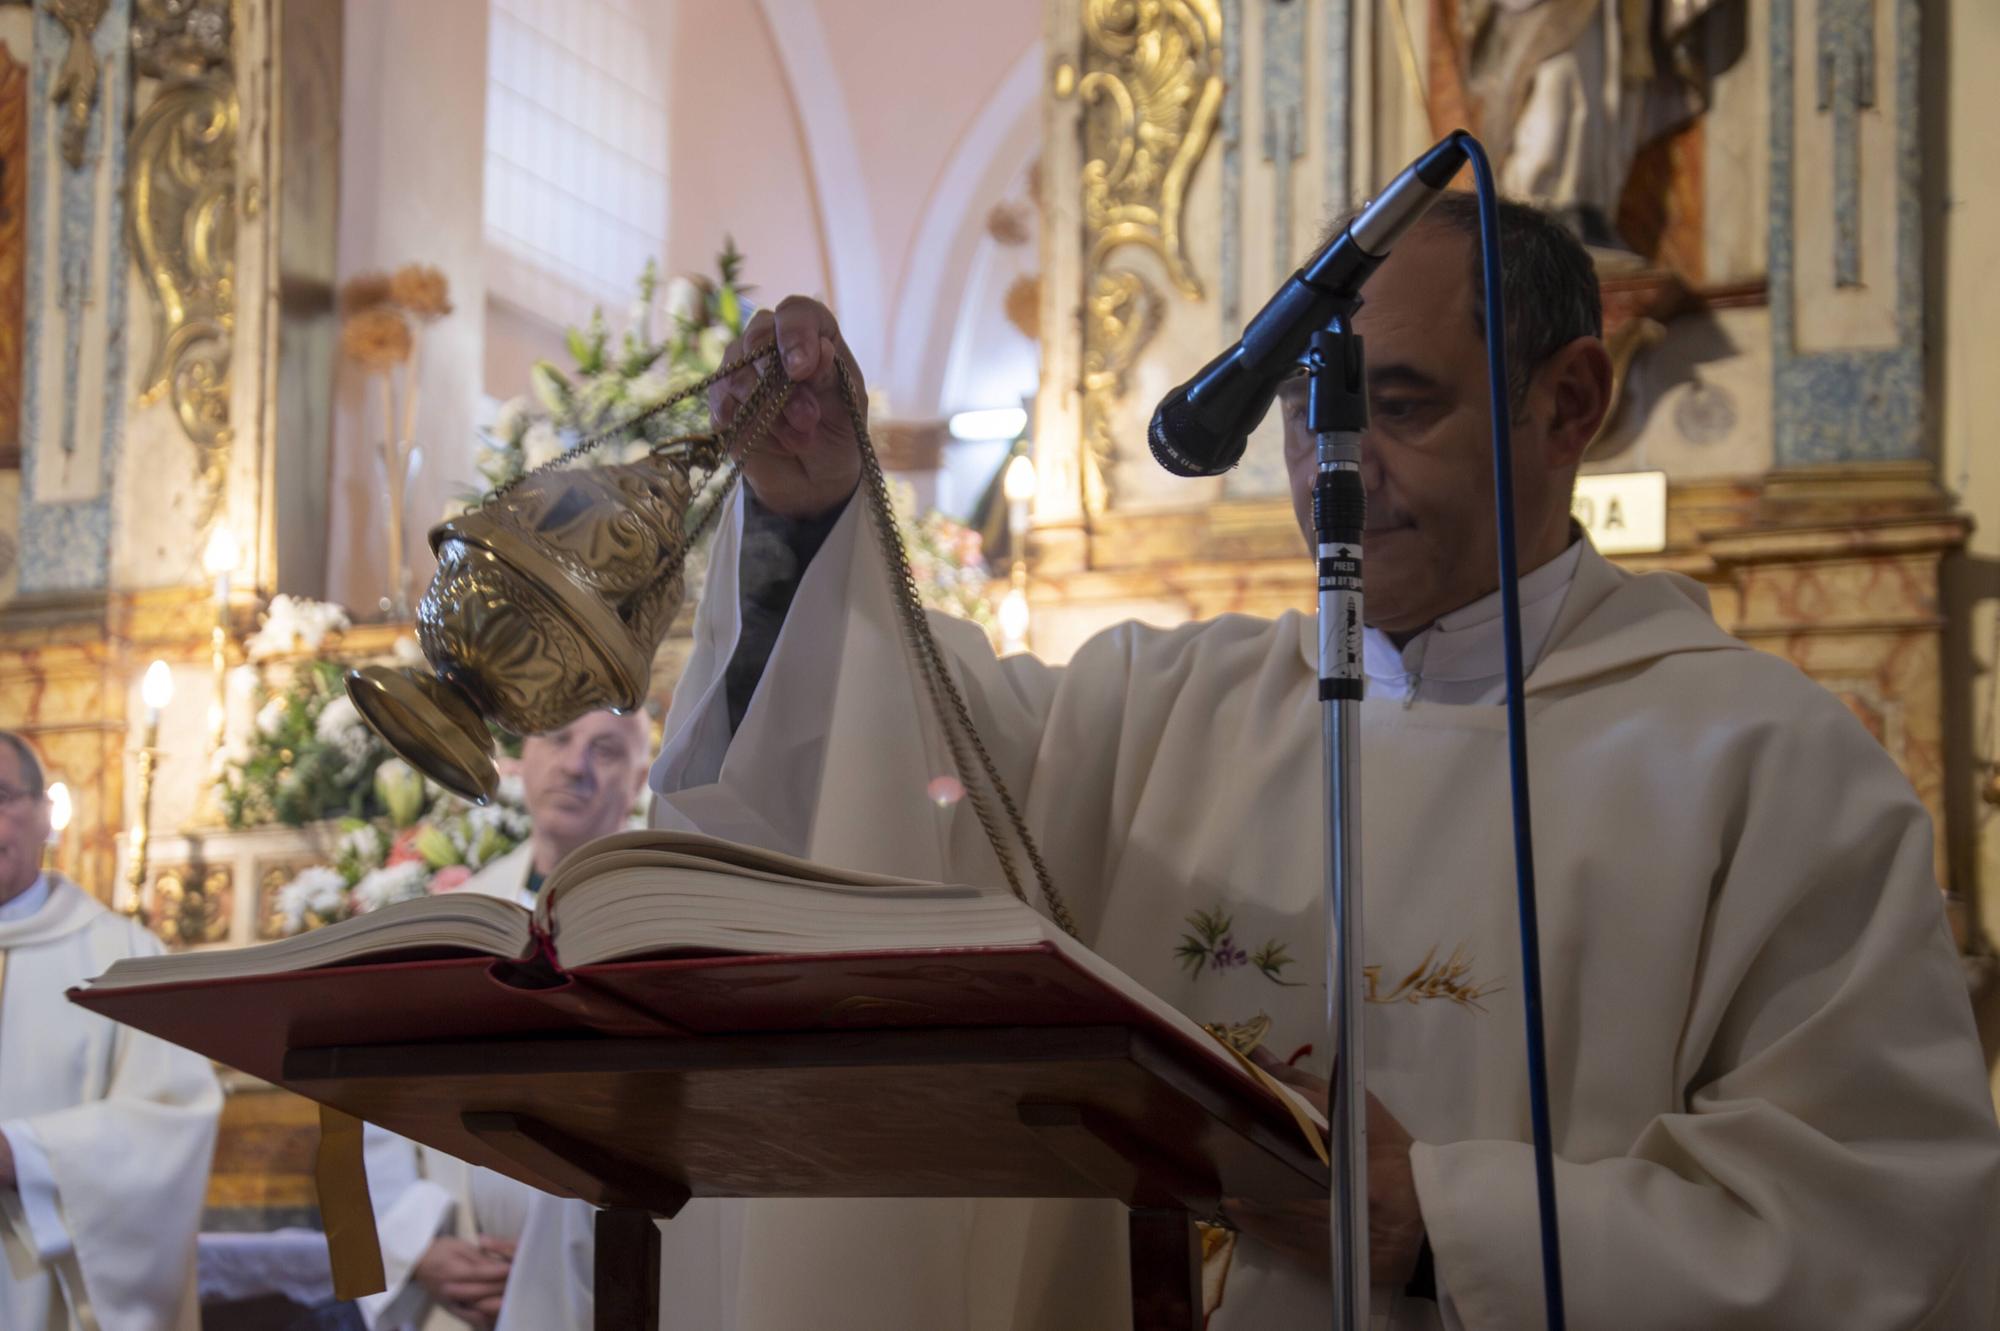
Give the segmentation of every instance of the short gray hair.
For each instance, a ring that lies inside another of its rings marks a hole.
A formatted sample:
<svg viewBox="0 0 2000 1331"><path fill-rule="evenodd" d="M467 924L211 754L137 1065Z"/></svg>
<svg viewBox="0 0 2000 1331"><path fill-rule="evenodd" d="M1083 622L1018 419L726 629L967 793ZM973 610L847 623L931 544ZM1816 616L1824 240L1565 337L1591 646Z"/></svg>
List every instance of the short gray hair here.
<svg viewBox="0 0 2000 1331"><path fill-rule="evenodd" d="M0 729L0 743L12 749L18 758L24 781L29 785L24 793L30 796L44 795L46 788L44 771L39 758L25 738L14 732Z"/></svg>
<svg viewBox="0 0 2000 1331"><path fill-rule="evenodd" d="M1523 407L1528 385L1536 372L1560 349L1580 337L1603 337L1602 295L1590 255L1566 224L1550 213L1521 202L1503 199L1497 204L1502 258L1501 290L1505 312L1504 345L1507 359L1510 400L1517 414ZM1441 196L1417 225L1440 228L1466 239L1473 318L1483 339L1487 330L1480 215L1476 195L1454 190ZM1353 218L1351 212L1336 225L1334 235Z"/></svg>

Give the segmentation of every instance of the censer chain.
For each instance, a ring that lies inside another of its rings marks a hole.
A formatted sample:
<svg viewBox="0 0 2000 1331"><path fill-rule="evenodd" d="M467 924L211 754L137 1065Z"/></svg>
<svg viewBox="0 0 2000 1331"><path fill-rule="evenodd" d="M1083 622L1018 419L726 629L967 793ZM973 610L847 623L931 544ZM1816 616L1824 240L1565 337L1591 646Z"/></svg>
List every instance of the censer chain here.
<svg viewBox="0 0 2000 1331"><path fill-rule="evenodd" d="M871 520L885 556L903 636L917 664L960 781L1013 894L1027 900L1016 862L985 792L990 789L1031 866L1042 901L1057 925L1073 937L1078 934L1072 913L1055 884L1038 845L980 734L931 628L895 518L885 474L871 440L861 400L845 362L836 361L839 385L860 455ZM528 477L559 468L612 441L760 361L758 381L728 425L711 434L680 435L653 446L654 455L679 452L712 469L728 458L714 501L687 532L676 557L661 571L660 582L679 575L687 553L713 526L740 475L743 459L770 433L791 394L793 383L777 369L775 345L739 356L630 419L583 440L560 455L498 487L488 500L498 499Z"/></svg>

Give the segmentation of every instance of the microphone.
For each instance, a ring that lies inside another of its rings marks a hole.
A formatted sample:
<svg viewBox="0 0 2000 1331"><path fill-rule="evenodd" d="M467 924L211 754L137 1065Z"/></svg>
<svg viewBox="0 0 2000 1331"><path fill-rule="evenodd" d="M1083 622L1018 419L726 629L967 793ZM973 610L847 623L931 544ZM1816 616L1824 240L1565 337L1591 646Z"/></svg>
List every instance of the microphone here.
<svg viewBox="0 0 2000 1331"><path fill-rule="evenodd" d="M1456 132L1433 147L1400 174L1333 239L1288 280L1247 325L1238 341L1159 403L1147 435L1153 456L1168 472L1185 477L1219 476L1237 464L1246 449L1249 435L1268 412L1282 381L1291 374L1314 333L1350 316L1360 304L1360 290L1397 241L1422 216L1468 159Z"/></svg>

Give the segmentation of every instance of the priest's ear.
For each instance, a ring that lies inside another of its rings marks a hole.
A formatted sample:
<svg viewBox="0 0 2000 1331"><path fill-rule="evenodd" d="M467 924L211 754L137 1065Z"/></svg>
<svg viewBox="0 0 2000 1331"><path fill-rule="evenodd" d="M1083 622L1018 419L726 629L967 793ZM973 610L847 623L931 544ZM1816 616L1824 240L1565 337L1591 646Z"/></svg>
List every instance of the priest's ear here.
<svg viewBox="0 0 2000 1331"><path fill-rule="evenodd" d="M1613 376L1612 364L1604 342L1595 336L1578 337L1551 354L1536 371L1529 386L1528 418L1545 427L1547 461L1551 469L1574 471L1605 420L1611 405Z"/></svg>

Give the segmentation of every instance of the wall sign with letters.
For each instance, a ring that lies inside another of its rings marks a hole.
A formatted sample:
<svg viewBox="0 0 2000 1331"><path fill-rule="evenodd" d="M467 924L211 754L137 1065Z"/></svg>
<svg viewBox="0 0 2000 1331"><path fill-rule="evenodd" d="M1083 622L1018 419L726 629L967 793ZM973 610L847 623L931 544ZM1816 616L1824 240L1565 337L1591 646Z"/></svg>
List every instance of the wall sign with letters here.
<svg viewBox="0 0 2000 1331"><path fill-rule="evenodd" d="M1606 555L1659 552L1666 547L1666 473L1659 471L1578 475L1572 499L1572 515L1588 534L1596 548Z"/></svg>

